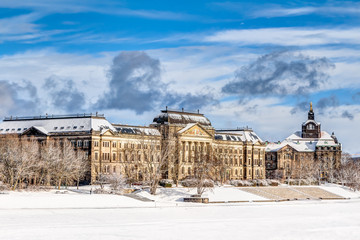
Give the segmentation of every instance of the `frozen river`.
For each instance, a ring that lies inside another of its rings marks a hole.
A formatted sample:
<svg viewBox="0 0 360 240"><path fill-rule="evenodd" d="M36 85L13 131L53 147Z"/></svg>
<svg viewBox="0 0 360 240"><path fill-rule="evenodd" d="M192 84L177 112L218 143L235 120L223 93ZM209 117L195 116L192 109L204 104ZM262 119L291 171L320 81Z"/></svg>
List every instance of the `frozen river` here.
<svg viewBox="0 0 360 240"><path fill-rule="evenodd" d="M24 209L14 208L10 204L4 206L0 196L1 209L0 214L0 239L7 240L15 239L40 240L60 239L65 240L75 239L79 240L122 239L254 239L280 240L285 239L314 239L319 240L340 239L347 240L360 238L360 200L316 201L272 203L253 203L214 205L197 205L166 207L157 206L155 209L153 203L140 203L127 208L120 205L102 209L95 206L86 205L86 198L84 202L85 208L78 208L78 204L63 206L59 208L54 207L48 208L37 207ZM43 198L39 198L39 206Z"/></svg>

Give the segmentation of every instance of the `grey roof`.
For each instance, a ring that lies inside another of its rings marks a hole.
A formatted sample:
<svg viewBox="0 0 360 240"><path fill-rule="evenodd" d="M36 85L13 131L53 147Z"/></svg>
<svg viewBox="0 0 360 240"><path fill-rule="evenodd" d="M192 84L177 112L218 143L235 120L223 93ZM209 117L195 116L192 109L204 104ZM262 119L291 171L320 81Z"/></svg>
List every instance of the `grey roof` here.
<svg viewBox="0 0 360 240"><path fill-rule="evenodd" d="M186 125L190 123L198 123L205 127L211 127L211 123L208 118L207 118L202 114L198 113L186 112L178 111L162 110L162 113L154 118L153 123L154 124L173 124Z"/></svg>
<svg viewBox="0 0 360 240"><path fill-rule="evenodd" d="M21 134L30 128L34 128L42 132L47 135L56 134L76 132L81 132L100 131L101 134L108 130L110 130L115 133L132 134L139 134L143 132L147 135L160 135L156 129L143 127L133 126L126 126L111 124L105 117L93 116L71 115L71 117L64 116L58 117L51 117L43 118L39 117L29 118L17 118L11 119L7 118L2 122L0 124L0 134Z"/></svg>
<svg viewBox="0 0 360 240"><path fill-rule="evenodd" d="M232 141L236 141L251 142L254 144L258 142L260 143L264 142L262 140L253 130L249 129L235 129L233 130L216 130L215 135L215 139L221 140Z"/></svg>

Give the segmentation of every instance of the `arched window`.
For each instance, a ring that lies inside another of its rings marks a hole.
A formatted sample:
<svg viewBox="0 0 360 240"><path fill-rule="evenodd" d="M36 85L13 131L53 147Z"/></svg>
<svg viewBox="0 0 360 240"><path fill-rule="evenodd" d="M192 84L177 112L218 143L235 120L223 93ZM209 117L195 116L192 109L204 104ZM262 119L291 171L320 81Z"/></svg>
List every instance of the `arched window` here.
<svg viewBox="0 0 360 240"><path fill-rule="evenodd" d="M314 130L315 129L315 125L313 124L308 124L307 127L308 130Z"/></svg>

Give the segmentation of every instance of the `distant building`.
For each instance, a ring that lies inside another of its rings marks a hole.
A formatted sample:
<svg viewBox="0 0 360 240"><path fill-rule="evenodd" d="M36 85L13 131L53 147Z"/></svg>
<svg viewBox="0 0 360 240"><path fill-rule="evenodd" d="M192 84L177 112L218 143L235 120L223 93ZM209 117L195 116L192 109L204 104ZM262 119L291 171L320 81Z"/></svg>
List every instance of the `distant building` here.
<svg viewBox="0 0 360 240"><path fill-rule="evenodd" d="M271 143L267 143L266 150L266 174L268 178L275 177L275 174L284 178L288 177L297 178L301 178L302 171L309 171L313 170L316 163L322 178L328 178L333 171L339 167L341 157L342 147L333 132L331 135L324 131L321 131L321 124L315 121L315 115L313 111L312 105L311 103L307 121L302 124L302 131L296 132L281 142Z"/></svg>
<svg viewBox="0 0 360 240"><path fill-rule="evenodd" d="M265 179L265 144L251 129L215 130L208 119L202 114L198 112L171 111L167 109L157 116L149 127L112 124L101 114L84 114L55 116L51 115L30 117L15 117L5 118L0 125L0 136L5 136L9 134L28 137L34 137L41 141L52 139L62 140L67 139L71 141L74 148L87 153L90 167L87 180L93 184L101 174L122 173L132 180L137 181L145 180L146 173L149 169L145 162L157 161L162 153L164 142L171 140L174 144L175 150L168 157L172 159L166 167L163 178L178 180L193 176L194 166L199 157L211 150L218 163L218 180L245 179Z"/></svg>

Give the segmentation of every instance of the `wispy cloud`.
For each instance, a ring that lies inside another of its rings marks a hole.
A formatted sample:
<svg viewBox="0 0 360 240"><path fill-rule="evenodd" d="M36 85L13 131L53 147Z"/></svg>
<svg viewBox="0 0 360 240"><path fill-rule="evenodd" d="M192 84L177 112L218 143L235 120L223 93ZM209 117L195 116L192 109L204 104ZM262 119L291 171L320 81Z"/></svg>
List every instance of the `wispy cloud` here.
<svg viewBox="0 0 360 240"><path fill-rule="evenodd" d="M4 18L0 19L0 36L5 34L9 35L20 34L38 32L40 27L39 25L32 23L35 21L39 19L44 16L43 14L35 13L31 13L29 14L19 15L14 17Z"/></svg>
<svg viewBox="0 0 360 240"><path fill-rule="evenodd" d="M225 2L218 2L211 4L229 11L241 13L245 18L259 18L264 17L266 18L283 17L300 16L312 14L333 16L344 15L351 15L356 17L360 12L360 3L355 1L331 1L324 3L310 2L312 3L306 2L299 4L294 3L290 5L285 2L281 4L275 4L270 2L263 4L260 6L253 3L241 2L232 2L229 1Z"/></svg>
<svg viewBox="0 0 360 240"><path fill-rule="evenodd" d="M196 16L185 13L174 12L170 11L163 11L147 9L131 9L126 7L125 3L117 1L107 1L91 0L87 1L71 0L55 0L51 1L41 0L37 0L18 2L16 1L6 0L0 2L0 7L7 8L26 9L30 9L36 12L47 13L47 14L54 13L76 13L93 12L105 14L128 16L132 16L136 17L152 19L177 20L191 20L197 18Z"/></svg>
<svg viewBox="0 0 360 240"><path fill-rule="evenodd" d="M204 37L203 42L221 42L245 45L258 45L260 44L288 46L302 46L315 45L338 44L359 44L360 34L360 28L336 29L333 28L329 29L323 28L325 29L298 28L293 27L289 28L264 28L256 29L230 30L220 31Z"/></svg>
<svg viewBox="0 0 360 240"><path fill-rule="evenodd" d="M289 8L277 7L271 8L267 8L255 11L250 15L255 18L262 17L278 17L299 16L311 14L326 15L358 15L360 12L360 3L352 3L351 6L348 4L344 4L348 6L335 6L313 7L309 7Z"/></svg>

